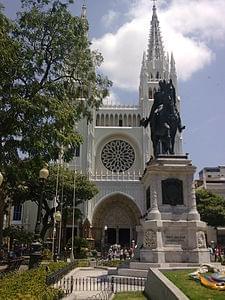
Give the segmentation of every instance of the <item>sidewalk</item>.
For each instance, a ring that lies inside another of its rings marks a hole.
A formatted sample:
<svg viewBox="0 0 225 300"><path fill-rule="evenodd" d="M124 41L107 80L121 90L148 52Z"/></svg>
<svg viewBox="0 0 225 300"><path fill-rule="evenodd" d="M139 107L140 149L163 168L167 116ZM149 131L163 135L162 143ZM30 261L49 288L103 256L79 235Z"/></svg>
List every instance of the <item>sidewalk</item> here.
<svg viewBox="0 0 225 300"><path fill-rule="evenodd" d="M75 278L80 278L99 277L108 276L108 270L99 269L95 268L86 267L86 268L79 269L79 268L73 270L68 274L64 277L67 278L71 276L72 276ZM73 293L72 294L68 296L63 298L63 300L87 300L88 298L99 294L102 291L73 291Z"/></svg>

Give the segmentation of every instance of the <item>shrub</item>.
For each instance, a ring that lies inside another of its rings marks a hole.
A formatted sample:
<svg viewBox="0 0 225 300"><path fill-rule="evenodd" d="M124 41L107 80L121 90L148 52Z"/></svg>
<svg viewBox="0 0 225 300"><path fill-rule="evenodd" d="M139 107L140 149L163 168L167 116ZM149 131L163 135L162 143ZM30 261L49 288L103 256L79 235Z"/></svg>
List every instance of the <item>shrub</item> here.
<svg viewBox="0 0 225 300"><path fill-rule="evenodd" d="M45 248L42 252L42 259L45 260L51 260L52 258L52 251L48 249Z"/></svg>
<svg viewBox="0 0 225 300"><path fill-rule="evenodd" d="M47 266L49 267L47 273L44 265L36 269L25 271L21 273L16 273L16 272L8 274L0 280L0 299L3 300L40 300L38 299L45 300L53 300L60 299L63 295L63 290L55 289L46 285L46 275L64 267L68 263L62 262L56 263L51 263Z"/></svg>

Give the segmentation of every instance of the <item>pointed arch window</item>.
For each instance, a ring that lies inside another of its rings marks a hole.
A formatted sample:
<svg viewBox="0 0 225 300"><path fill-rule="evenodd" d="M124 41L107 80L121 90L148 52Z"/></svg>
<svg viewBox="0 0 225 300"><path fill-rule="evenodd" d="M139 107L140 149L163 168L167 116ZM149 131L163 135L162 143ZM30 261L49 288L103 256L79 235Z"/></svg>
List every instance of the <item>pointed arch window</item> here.
<svg viewBox="0 0 225 300"><path fill-rule="evenodd" d="M149 99L153 99L153 91L151 87L149 89L149 98L148 96Z"/></svg>
<svg viewBox="0 0 225 300"><path fill-rule="evenodd" d="M100 124L100 118L99 114L97 114L96 119L96 126L99 126Z"/></svg>

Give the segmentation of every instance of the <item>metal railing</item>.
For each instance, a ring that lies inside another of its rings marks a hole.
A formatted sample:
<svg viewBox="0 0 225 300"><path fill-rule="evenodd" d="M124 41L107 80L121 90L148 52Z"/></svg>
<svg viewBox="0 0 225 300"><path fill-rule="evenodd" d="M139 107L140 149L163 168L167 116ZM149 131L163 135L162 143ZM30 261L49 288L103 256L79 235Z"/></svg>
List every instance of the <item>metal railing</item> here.
<svg viewBox="0 0 225 300"><path fill-rule="evenodd" d="M62 289L66 295L73 293L76 295L76 292L80 292L85 291L94 292L92 291L100 292L108 295L114 293L120 292L135 291L143 291L145 286L146 278L138 277L113 277L115 276L109 277L86 277L77 278L79 277L69 276L71 277L64 278L55 283L53 287ZM92 299L98 299L96 298L89 298Z"/></svg>
<svg viewBox="0 0 225 300"><path fill-rule="evenodd" d="M62 278L72 270L77 267L78 263L79 262L75 260L65 267L47 276L46 277L46 283L47 285L51 285L56 283L64 279Z"/></svg>

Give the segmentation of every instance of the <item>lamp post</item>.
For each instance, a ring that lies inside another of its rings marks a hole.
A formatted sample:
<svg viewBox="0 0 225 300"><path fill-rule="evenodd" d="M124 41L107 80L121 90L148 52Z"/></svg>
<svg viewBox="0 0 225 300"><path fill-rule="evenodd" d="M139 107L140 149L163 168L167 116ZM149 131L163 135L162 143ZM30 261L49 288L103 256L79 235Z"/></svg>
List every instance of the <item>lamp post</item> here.
<svg viewBox="0 0 225 300"><path fill-rule="evenodd" d="M53 229L54 234L53 237L53 242L54 244L55 234L57 237L56 231L57 233L57 223L60 223L62 218L61 212L60 211L56 211L54 214L54 223L55 225ZM56 252L54 248L53 249L53 259L55 262L57 258L56 256ZM59 248L59 245L58 246Z"/></svg>
<svg viewBox="0 0 225 300"><path fill-rule="evenodd" d="M72 213L72 232L71 243L72 243L71 247L71 251L70 258L71 262L74 261L74 235L75 229L74 231L75 227L74 229L75 223L75 213L76 199L75 201L76 193L76 167L75 165L74 174L74 185L73 196Z"/></svg>
<svg viewBox="0 0 225 300"><path fill-rule="evenodd" d="M46 165L40 170L39 175L39 179L41 180L42 184L42 190L40 199L38 205L37 218L35 228L35 240L31 245L30 256L29 265L29 269L33 268L38 266L41 260L42 243L40 241L40 232L41 224L42 206L44 194L44 189L45 183L49 175L49 172L47 168L47 165Z"/></svg>
<svg viewBox="0 0 225 300"><path fill-rule="evenodd" d="M104 243L105 255L107 258L107 244L108 240L107 233L108 228L106 224L104 227Z"/></svg>
<svg viewBox="0 0 225 300"><path fill-rule="evenodd" d="M42 182L42 190L40 200L38 204L38 208L36 224L35 229L35 236L36 240L40 239L40 234L41 220L42 206L44 193L44 189L45 183L49 175L49 172L47 168L47 165L46 165L40 170L39 174L39 178Z"/></svg>

